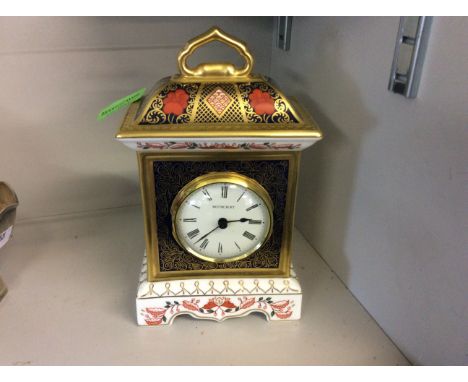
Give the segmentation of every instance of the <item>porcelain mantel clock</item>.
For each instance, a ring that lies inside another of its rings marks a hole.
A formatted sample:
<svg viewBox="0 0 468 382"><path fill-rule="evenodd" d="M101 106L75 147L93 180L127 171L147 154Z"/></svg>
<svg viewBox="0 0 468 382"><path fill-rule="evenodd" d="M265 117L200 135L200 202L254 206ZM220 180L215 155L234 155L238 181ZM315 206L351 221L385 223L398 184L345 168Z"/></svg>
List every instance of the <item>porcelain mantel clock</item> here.
<svg viewBox="0 0 468 382"><path fill-rule="evenodd" d="M269 320L288 320L300 318L302 294L300 285L291 267L291 243L300 152L321 138L321 132L308 114L295 101L286 98L266 77L251 74L253 59L245 44L215 28L188 42L179 55L179 74L160 81L144 99L131 105L116 138L138 153L145 226L146 249L137 297L137 318L140 325L168 325L179 314L189 314L196 318L219 320L247 315L252 312L263 312ZM199 47L214 40L221 41L238 51L245 61L243 68L223 63L202 64L193 68L187 66L187 58Z"/></svg>

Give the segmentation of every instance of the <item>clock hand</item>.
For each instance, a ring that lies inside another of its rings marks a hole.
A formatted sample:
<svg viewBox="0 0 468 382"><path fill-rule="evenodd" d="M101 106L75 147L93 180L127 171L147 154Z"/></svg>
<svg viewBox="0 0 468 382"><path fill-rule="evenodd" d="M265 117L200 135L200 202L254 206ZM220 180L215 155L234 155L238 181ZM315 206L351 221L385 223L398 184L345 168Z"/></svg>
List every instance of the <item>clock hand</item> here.
<svg viewBox="0 0 468 382"><path fill-rule="evenodd" d="M219 228L224 229L227 227L227 220L224 218L220 218L218 221L218 225L213 229L206 234L204 235L195 242L194 244L198 243L201 240L205 238L214 231Z"/></svg>
<svg viewBox="0 0 468 382"><path fill-rule="evenodd" d="M194 244L198 243L200 241L205 238L210 234L220 227L218 224L217 226L206 234L199 238Z"/></svg>
<svg viewBox="0 0 468 382"><path fill-rule="evenodd" d="M227 227L228 223L232 222L236 222L241 221L239 222L244 222L252 220L253 219L244 218L238 219L240 220L235 220L229 221L224 218L220 218L218 221L218 225L213 229L206 234L199 238L194 244L195 244L202 240L219 228L224 229Z"/></svg>
<svg viewBox="0 0 468 382"><path fill-rule="evenodd" d="M238 220L231 220L227 221L227 223L236 222L244 222L252 220L253 219L246 218L242 218Z"/></svg>

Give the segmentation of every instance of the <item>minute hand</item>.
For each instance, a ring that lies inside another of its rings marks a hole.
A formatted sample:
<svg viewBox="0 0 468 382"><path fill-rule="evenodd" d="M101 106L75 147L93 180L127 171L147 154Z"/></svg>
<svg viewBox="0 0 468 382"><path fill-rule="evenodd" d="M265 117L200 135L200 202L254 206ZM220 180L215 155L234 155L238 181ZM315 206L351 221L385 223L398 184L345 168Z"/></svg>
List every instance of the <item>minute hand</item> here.
<svg viewBox="0 0 468 382"><path fill-rule="evenodd" d="M194 244L198 243L201 240L205 238L214 231L219 228L220 228L219 225L217 226L206 234L199 238Z"/></svg>

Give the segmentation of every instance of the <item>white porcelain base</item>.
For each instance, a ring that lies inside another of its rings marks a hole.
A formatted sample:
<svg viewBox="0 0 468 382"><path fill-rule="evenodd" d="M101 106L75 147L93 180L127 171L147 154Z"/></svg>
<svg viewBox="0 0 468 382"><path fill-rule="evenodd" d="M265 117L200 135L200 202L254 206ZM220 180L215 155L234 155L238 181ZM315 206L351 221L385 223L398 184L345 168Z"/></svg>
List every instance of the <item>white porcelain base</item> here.
<svg viewBox="0 0 468 382"><path fill-rule="evenodd" d="M147 282L147 268L145 255L143 262L136 301L137 324L144 326L159 326L172 324L176 316L187 314L198 319L208 319L220 322L230 318L242 317L254 312L259 312L264 314L268 321L278 321L299 320L301 315L302 293L300 285L292 268L290 278L235 278L191 279L151 282Z"/></svg>

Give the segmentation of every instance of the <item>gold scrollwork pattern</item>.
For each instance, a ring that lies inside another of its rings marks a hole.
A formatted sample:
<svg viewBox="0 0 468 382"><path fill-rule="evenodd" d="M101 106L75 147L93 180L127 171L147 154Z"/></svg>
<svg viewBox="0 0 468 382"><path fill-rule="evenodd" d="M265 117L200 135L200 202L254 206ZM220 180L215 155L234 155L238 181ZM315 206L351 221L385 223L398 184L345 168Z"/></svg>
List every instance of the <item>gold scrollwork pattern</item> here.
<svg viewBox="0 0 468 382"><path fill-rule="evenodd" d="M275 89L265 82L253 82L251 83L243 83L239 84L239 89L244 106L248 122L259 123L297 123L299 122L292 113L287 103ZM256 89L257 89L265 95L270 96L274 103L274 112L270 114L270 113L257 114L252 104L252 100L249 98Z"/></svg>
<svg viewBox="0 0 468 382"><path fill-rule="evenodd" d="M140 123L141 125L149 124L153 125L168 124L181 124L188 123L193 110L195 98L198 92L199 84L194 83L192 84L182 84L171 82L169 82L151 102L151 105ZM169 94L178 90L181 89L189 96L185 106L183 113L178 115L170 113L166 113L163 111L164 105L164 100Z"/></svg>

